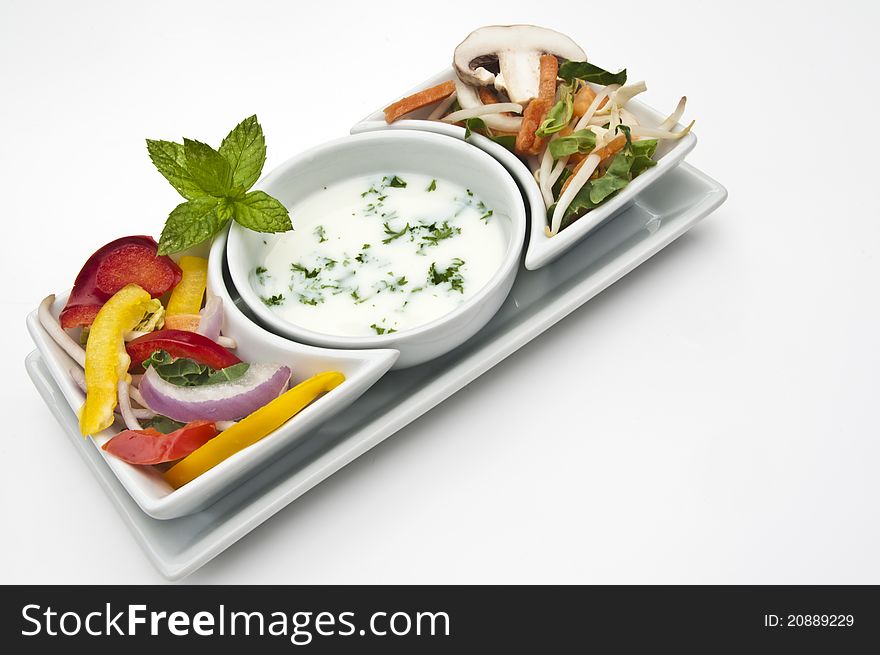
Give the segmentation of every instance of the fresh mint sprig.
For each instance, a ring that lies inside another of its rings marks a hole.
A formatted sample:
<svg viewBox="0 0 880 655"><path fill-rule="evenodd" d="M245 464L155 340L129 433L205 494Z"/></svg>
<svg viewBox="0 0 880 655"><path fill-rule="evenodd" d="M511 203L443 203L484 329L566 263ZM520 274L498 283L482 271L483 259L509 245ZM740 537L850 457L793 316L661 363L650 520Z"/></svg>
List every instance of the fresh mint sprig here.
<svg viewBox="0 0 880 655"><path fill-rule="evenodd" d="M202 142L185 138L182 143L147 139L148 153L156 168L186 201L175 208L167 219L160 238L158 252L163 255L182 251L212 237L223 228L230 219L251 230L271 233L289 231L292 227L288 211L278 200L262 191L249 191L259 178L266 159L265 136L255 115L242 121L228 134L217 150Z"/></svg>

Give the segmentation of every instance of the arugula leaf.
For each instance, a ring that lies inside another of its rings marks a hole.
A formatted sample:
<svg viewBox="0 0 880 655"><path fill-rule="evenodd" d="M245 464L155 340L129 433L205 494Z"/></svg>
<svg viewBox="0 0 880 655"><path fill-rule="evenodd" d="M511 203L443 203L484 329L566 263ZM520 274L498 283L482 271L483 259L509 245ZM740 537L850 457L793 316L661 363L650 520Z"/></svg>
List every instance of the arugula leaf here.
<svg viewBox="0 0 880 655"><path fill-rule="evenodd" d="M158 170L180 195L189 200L206 195L187 170L183 144L167 141L146 139L147 149L151 160Z"/></svg>
<svg viewBox="0 0 880 655"><path fill-rule="evenodd" d="M259 232L283 232L293 229L287 208L276 199L262 191L254 191L247 194L240 200L233 201L235 221L249 229Z"/></svg>
<svg viewBox="0 0 880 655"><path fill-rule="evenodd" d="M566 127L571 119L573 114L573 100L570 88L566 87L562 89L562 95L560 99L549 111L546 118L535 132L535 135L543 138L560 131Z"/></svg>
<svg viewBox="0 0 880 655"><path fill-rule="evenodd" d="M246 374L249 368L250 364L246 362L241 362L222 369L217 370L209 374L203 385L210 385L219 383L230 382L237 380Z"/></svg>
<svg viewBox="0 0 880 655"><path fill-rule="evenodd" d="M195 181L207 194L218 197L222 197L228 194L232 187L232 171L230 165L222 155L208 145L198 141L184 138L184 152L187 169Z"/></svg>
<svg viewBox="0 0 880 655"><path fill-rule="evenodd" d="M177 206L171 213L167 219L161 235L158 247L158 255L164 255L178 252L212 237L217 232L222 228L226 221L219 217L216 210L222 200L209 196L192 199Z"/></svg>
<svg viewBox="0 0 880 655"><path fill-rule="evenodd" d="M152 428L163 434L168 434L177 430L185 426L185 423L179 422L162 415L157 415L152 418L141 421L142 428Z"/></svg>
<svg viewBox="0 0 880 655"><path fill-rule="evenodd" d="M568 136L558 137L549 143L550 152L553 158L557 159L577 153L587 154L595 148L596 141L596 137L595 133L588 129L585 129L574 132Z"/></svg>
<svg viewBox="0 0 880 655"><path fill-rule="evenodd" d="M256 115L252 115L239 123L227 136L220 145L219 152L229 164L232 174L232 185L241 187L245 190L249 189L258 180L266 159L266 150L265 139L262 128L257 120Z"/></svg>
<svg viewBox="0 0 880 655"><path fill-rule="evenodd" d="M559 68L558 76L568 84L572 84L575 79L579 79L584 81L603 85L616 84L622 85L626 83L627 75L625 68L617 73L612 73L587 62L581 62L565 61Z"/></svg>

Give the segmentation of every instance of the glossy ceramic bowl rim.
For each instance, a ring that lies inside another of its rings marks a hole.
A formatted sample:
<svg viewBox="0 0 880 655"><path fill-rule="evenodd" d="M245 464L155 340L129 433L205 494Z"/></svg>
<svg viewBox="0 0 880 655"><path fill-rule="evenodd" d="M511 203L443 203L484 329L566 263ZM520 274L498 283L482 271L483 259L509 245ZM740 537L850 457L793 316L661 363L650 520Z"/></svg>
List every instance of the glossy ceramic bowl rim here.
<svg viewBox="0 0 880 655"><path fill-rule="evenodd" d="M346 136L319 145L295 155L274 169L261 180L257 187L264 190L279 179L291 174L298 167L319 157L336 156L349 145L361 142L400 142L400 147L417 147L424 144L458 151L460 155L480 162L486 170L493 171L500 182L506 186L505 192L516 198L509 213L510 231L504 258L492 276L477 293L450 312L424 324L388 335L346 336L323 333L308 329L283 319L266 307L252 287L247 274L258 262L244 266L243 253L235 240L244 228L234 223L229 231L226 253L228 269L239 295L251 311L272 330L288 337L325 347L346 349L385 348L396 348L398 344L453 325L463 316L494 293L518 267L521 259L527 227L526 213L521 191L508 171L491 155L454 137L419 131L385 131Z"/></svg>

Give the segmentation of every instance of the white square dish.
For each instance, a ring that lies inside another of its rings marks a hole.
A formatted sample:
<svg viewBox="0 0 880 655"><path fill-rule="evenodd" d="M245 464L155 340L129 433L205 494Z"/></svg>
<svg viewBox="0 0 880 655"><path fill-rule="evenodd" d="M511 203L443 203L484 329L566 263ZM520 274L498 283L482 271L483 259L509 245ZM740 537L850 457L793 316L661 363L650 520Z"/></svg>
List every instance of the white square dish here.
<svg viewBox="0 0 880 655"><path fill-rule="evenodd" d="M277 455L203 511L171 521L158 521L144 514L97 448L79 435L65 366L48 360L60 357L56 349L42 347L27 358L27 369L46 404L62 426L65 435L88 464L140 546L163 575L176 580L195 571L294 500L468 384L678 238L725 201L727 193L718 183L685 163L652 188L639 195L634 205L575 245L573 251L534 274L520 268L514 287L498 314L475 337L447 355L424 366L388 373L350 406ZM83 514L107 511L104 506L83 508ZM215 264L221 260L213 257L210 275L217 279Z"/></svg>
<svg viewBox="0 0 880 655"><path fill-rule="evenodd" d="M238 342L237 354L245 361L275 362L289 365L293 372L290 384L295 384L317 373L328 370L338 370L347 377L339 387L319 398L270 435L237 453L182 487L174 490L153 467L132 466L99 448L119 430L114 426L91 438L83 439L98 451L109 469L145 513L156 519L173 519L204 509L297 443L305 435L350 404L373 384L394 364L398 353L394 350L337 351L297 344L265 331L245 316L236 306L222 282L222 263L217 259L225 257L224 249L214 249L209 260L209 288L223 299L224 333ZM54 379L71 409L76 413L84 402L84 395L68 373L75 363L52 339L41 325L35 310L27 317L27 327L43 358L44 364ZM57 298L52 308L52 313L56 318L67 300L65 294ZM226 242L224 232L216 238Z"/></svg>
<svg viewBox="0 0 880 655"><path fill-rule="evenodd" d="M552 237L547 237L544 230L546 223L546 209L537 183L526 165L514 154L502 146L478 134L471 135L467 140L497 158L514 177L526 198L530 216L529 235L526 250L525 269L536 270L548 264L572 248L575 244L633 203L638 195L654 184L683 161L686 156L696 145L696 136L691 132L678 140L671 142L661 142L656 154L657 165L643 172L613 197ZM465 128L425 118L434 107L423 108L389 125L385 120L383 108L402 97L455 78L455 72L451 68L436 75L393 99L351 127L351 134L384 129L410 129L434 132L465 139ZM659 125L667 116L635 99L627 103L627 108L642 122ZM675 129L684 128L679 124Z"/></svg>

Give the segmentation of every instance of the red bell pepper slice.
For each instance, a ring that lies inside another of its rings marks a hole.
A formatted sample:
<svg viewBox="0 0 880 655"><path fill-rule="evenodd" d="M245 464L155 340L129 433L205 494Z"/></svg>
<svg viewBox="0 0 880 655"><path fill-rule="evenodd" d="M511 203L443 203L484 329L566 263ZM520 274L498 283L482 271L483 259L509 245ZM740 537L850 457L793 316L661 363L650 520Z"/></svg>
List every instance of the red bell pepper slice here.
<svg viewBox="0 0 880 655"><path fill-rule="evenodd" d="M179 429L168 434L163 434L153 428L141 430L126 430L119 433L104 444L103 449L122 460L134 465L152 465L177 460L190 454L216 436L218 432L213 421L192 421Z"/></svg>
<svg viewBox="0 0 880 655"><path fill-rule="evenodd" d="M197 333L184 330L165 329L151 332L127 343L126 348L135 369L155 351L163 350L169 353L173 358L187 358L215 369L224 369L241 361L238 357L209 338Z"/></svg>
<svg viewBox="0 0 880 655"><path fill-rule="evenodd" d="M60 316L60 322L63 328L72 328L91 325L101 306L113 295L127 284L134 283L146 290L154 298L161 296L180 282L183 273L177 264L167 256L158 256L156 241L148 236L126 236L108 243L95 252L86 262L77 276L65 307Z"/></svg>

